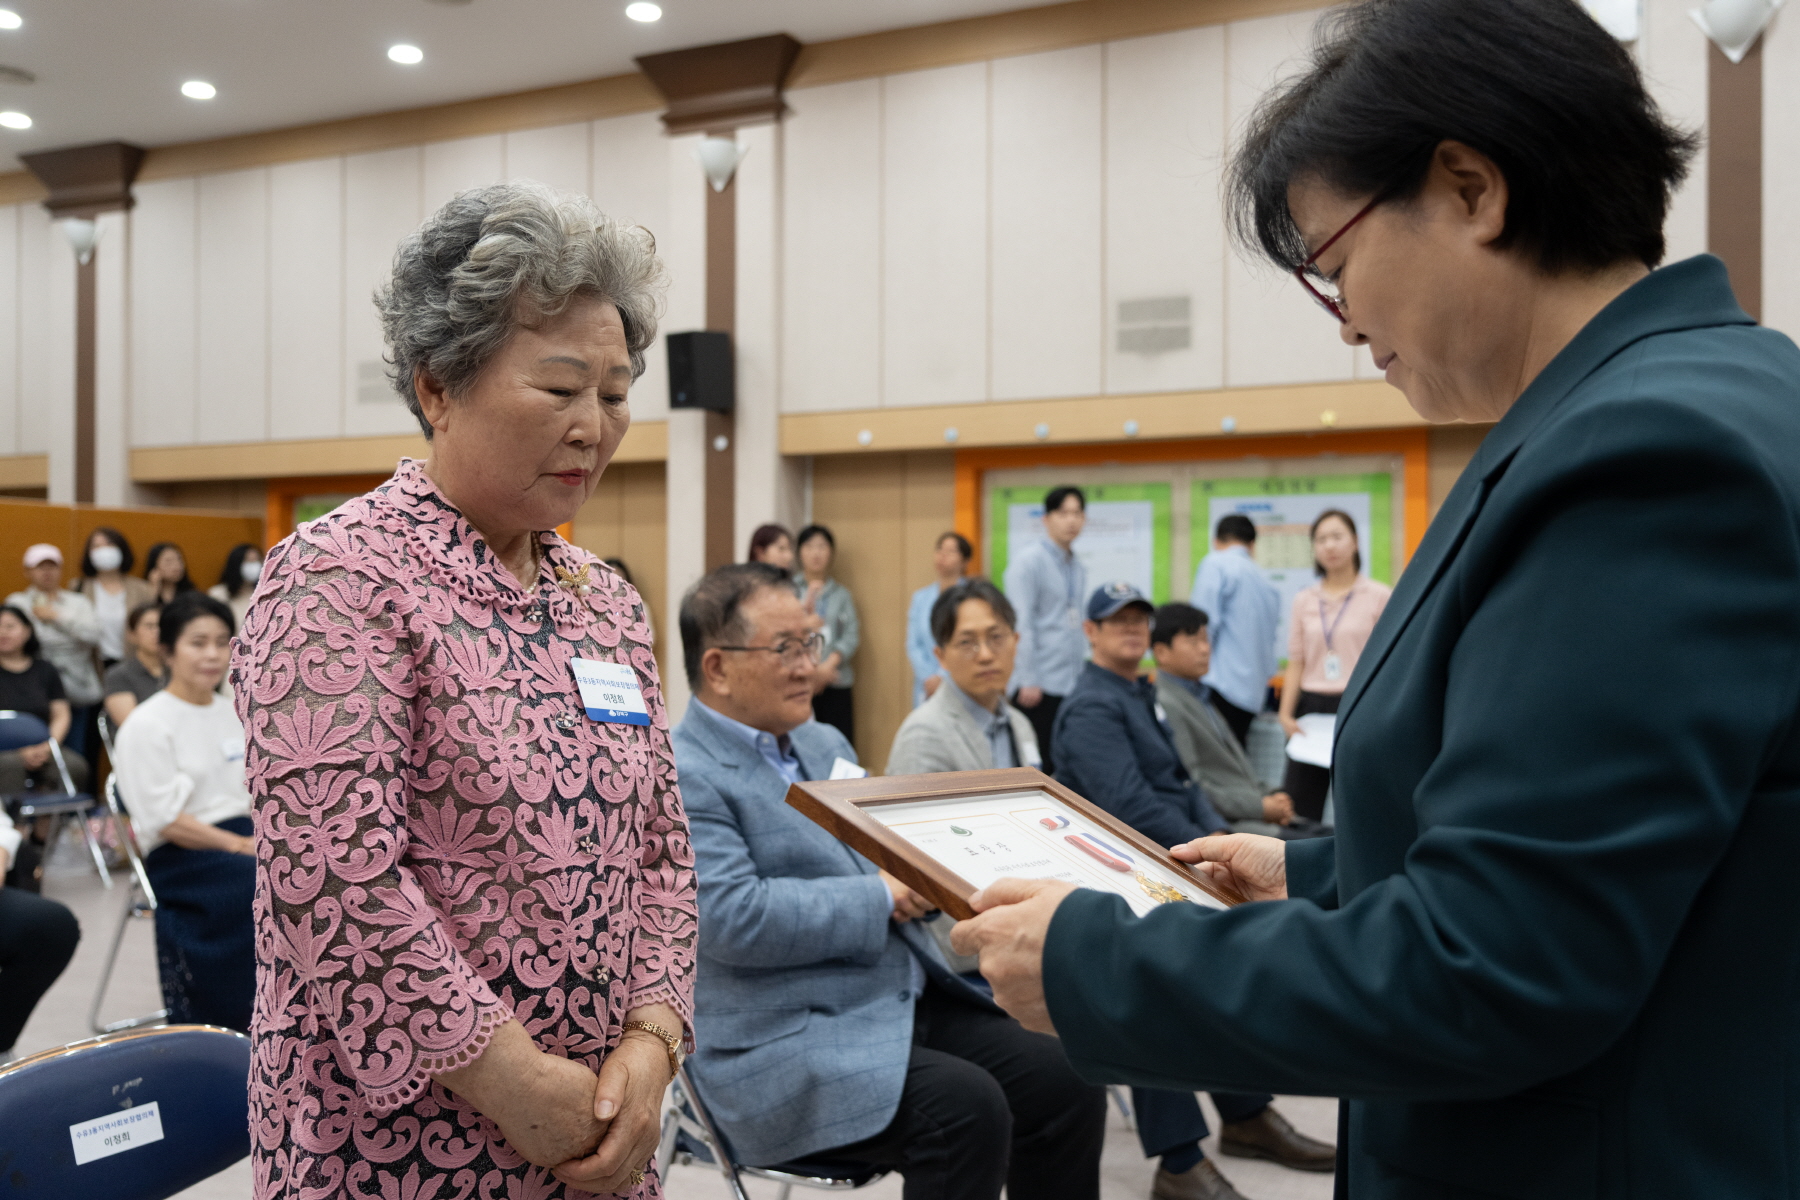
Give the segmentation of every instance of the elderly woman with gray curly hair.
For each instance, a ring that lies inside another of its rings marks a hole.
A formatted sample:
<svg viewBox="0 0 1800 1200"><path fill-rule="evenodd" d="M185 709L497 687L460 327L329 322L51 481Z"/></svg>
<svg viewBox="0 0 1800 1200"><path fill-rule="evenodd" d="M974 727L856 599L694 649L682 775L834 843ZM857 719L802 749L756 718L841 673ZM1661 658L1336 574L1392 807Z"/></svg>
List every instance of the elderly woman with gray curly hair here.
<svg viewBox="0 0 1800 1200"><path fill-rule="evenodd" d="M679 1063L691 1024L696 918L694 866L645 608L631 585L552 532L587 500L629 426L628 393L654 335L664 275L649 234L608 219L584 199L511 183L460 194L399 247L391 280L375 297L391 349L394 384L432 444L429 461L403 460L388 482L296 532L270 553L233 662L258 842L256 1047L250 1089L256 1198L303 1197L661 1195L652 1160L662 1093Z"/></svg>

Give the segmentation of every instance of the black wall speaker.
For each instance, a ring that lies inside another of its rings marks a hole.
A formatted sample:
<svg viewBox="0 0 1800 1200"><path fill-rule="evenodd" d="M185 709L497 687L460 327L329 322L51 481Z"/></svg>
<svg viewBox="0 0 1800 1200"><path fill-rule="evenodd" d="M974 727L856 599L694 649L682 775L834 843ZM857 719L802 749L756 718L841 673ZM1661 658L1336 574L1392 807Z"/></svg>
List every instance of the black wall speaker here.
<svg viewBox="0 0 1800 1200"><path fill-rule="evenodd" d="M735 394L734 361L730 334L724 332L696 331L670 334L666 336L671 409L701 409L724 413L733 411Z"/></svg>

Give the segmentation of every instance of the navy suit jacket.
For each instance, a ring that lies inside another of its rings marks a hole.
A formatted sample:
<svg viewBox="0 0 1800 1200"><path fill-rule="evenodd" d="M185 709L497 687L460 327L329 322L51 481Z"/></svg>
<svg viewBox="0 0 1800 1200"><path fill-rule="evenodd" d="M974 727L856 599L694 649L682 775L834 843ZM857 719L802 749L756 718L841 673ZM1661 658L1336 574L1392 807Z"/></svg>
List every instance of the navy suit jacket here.
<svg viewBox="0 0 1800 1200"><path fill-rule="evenodd" d="M990 1011L992 1002L950 971L922 922L892 923L892 899L875 866L784 802L789 784L752 746L693 703L672 737L699 877L699 937L695 1008L695 1054L688 1065L705 1102L741 1161L768 1166L862 1140L886 1129L897 1110L912 1049L915 960L936 985ZM811 720L790 734L805 779L827 779L837 757L855 762L855 752L839 730Z"/></svg>
<svg viewBox="0 0 1800 1200"><path fill-rule="evenodd" d="M1356 1198L1793 1197L1800 1192L1800 735L1800 353L1785 336L1756 327L1734 302L1722 264L1707 255L1656 271L1610 304L1549 365L1490 434L1439 512L1360 659L1340 708L1335 767L1337 837L1287 845L1289 900L1219 912L1169 905L1138 922L1113 898L1078 892L1058 908L1044 954L1049 1009L1073 1062L1092 1079L1345 1096L1338 1190Z"/></svg>

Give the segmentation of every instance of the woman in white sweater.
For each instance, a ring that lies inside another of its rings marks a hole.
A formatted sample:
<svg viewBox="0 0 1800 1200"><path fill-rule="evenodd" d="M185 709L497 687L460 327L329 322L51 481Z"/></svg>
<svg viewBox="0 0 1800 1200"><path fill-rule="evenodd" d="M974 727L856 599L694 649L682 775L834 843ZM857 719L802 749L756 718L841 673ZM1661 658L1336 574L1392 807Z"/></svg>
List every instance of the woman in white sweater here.
<svg viewBox="0 0 1800 1200"><path fill-rule="evenodd" d="M253 899L255 855L244 770L245 738L231 701L217 693L228 665L234 619L228 606L202 592L183 592L161 610L160 633L169 678L166 687L137 707L119 733L114 765L158 901L156 927L163 988L171 1021L209 1023L247 1031L254 989Z"/></svg>

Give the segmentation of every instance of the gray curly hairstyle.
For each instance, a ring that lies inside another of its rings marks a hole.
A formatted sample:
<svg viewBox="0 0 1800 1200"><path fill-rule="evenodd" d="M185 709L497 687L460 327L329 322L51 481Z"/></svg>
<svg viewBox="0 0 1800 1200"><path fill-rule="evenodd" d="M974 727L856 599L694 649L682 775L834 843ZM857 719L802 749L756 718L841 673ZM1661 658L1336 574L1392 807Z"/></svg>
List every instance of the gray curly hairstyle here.
<svg viewBox="0 0 1800 1200"><path fill-rule="evenodd" d="M609 218L585 197L556 191L537 183L515 182L473 189L457 195L398 246L391 279L374 297L390 352L388 376L429 440L434 432L424 416L414 385L415 371L422 370L454 396L461 396L515 331L559 314L577 296L611 301L623 320L634 380L645 371L644 352L654 339L666 281L650 232Z"/></svg>

